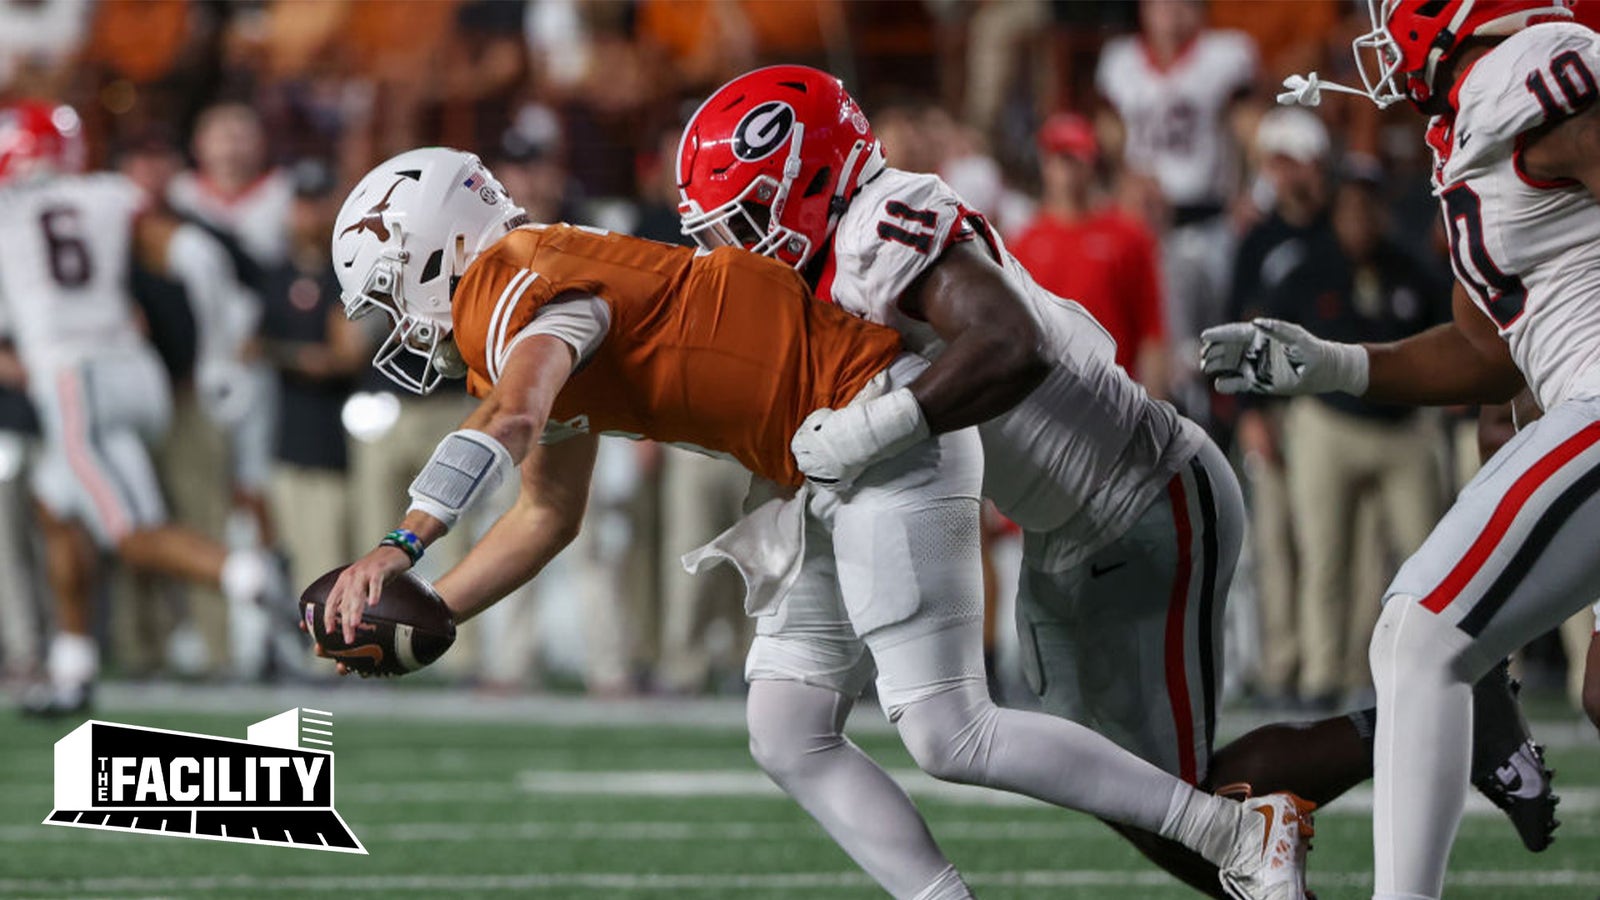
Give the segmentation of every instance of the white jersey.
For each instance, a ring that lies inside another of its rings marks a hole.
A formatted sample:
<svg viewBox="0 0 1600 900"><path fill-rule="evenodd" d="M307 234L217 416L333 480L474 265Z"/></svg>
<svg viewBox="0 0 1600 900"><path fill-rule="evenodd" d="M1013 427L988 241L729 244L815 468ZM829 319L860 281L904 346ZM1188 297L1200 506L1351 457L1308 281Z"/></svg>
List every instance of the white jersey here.
<svg viewBox="0 0 1600 900"><path fill-rule="evenodd" d="M1443 208L1455 274L1479 308L1494 321L1541 406L1547 411L1566 399L1600 393L1600 202L1577 182L1538 182L1522 172L1520 147L1524 133L1596 100L1600 70L1600 34L1572 22L1534 25L1511 36L1478 60L1459 84L1456 114L1434 118L1427 137L1435 155L1434 185Z"/></svg>
<svg viewBox="0 0 1600 900"><path fill-rule="evenodd" d="M288 255L288 218L293 198L293 185L288 173L273 169L236 196L223 196L204 178L193 172L184 172L174 177L168 188L168 200L174 207L235 238L243 251L260 266L272 266L283 261Z"/></svg>
<svg viewBox="0 0 1600 900"><path fill-rule="evenodd" d="M5 303L7 325L25 365L34 373L53 371L57 366L72 365L105 351L142 346L143 340L128 285L133 224L143 199L135 184L115 174L67 175L20 183L0 191L0 248L0 297Z"/></svg>
<svg viewBox="0 0 1600 900"><path fill-rule="evenodd" d="M1156 178L1168 202L1178 206L1221 203L1231 192L1236 182L1226 110L1230 101L1254 80L1257 64L1255 46L1246 34L1228 30L1210 30L1200 33L1169 67L1161 68L1151 58L1141 37L1125 36L1108 41L1101 53L1096 73L1096 87L1117 112L1126 129L1125 161L1130 167Z"/></svg>
<svg viewBox="0 0 1600 900"><path fill-rule="evenodd" d="M1051 571L1065 570L1122 534L1206 440L1199 427L1177 415L1170 405L1155 401L1114 362L1115 341L1079 304L1053 295L1037 285L978 214L936 176L910 173L890 168L864 186L841 219L816 293L859 317L896 328L909 350L934 360L944 347L929 325L900 311L896 301L952 242L976 239L986 243L1029 304L1055 366L1045 383L1011 411L979 427L986 452L984 494L1029 533L1030 553L1035 565Z"/></svg>

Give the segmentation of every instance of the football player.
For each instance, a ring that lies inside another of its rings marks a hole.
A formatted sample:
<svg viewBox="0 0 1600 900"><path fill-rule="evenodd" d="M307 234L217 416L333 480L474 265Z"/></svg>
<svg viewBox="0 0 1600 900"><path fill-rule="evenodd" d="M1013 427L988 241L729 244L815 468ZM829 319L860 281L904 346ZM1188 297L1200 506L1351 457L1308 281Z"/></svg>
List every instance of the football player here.
<svg viewBox="0 0 1600 900"><path fill-rule="evenodd" d="M381 163L355 187L334 225L333 257L350 314L381 312L394 324L374 363L406 388L427 392L449 373L463 374L482 403L459 430L445 437L411 487L412 506L400 526L338 578L327 599L324 625L353 639L365 607L472 503L521 465L523 488L517 503L436 587L458 619L468 619L531 577L573 537L580 524L599 432L642 437L734 457L760 478L763 488L748 516L699 553L731 560L746 575L748 611L761 618L750 658L749 727L754 758L893 896L905 898L968 897L969 892L899 785L839 732L844 716L875 670L878 695L915 761L935 777L1019 792L1177 839L1220 866L1235 898L1302 898L1309 805L1285 793L1240 802L1199 791L1083 727L1046 715L998 709L987 696L981 646L982 589L978 545L981 448L971 429L958 429L984 402L959 380L909 390L925 367L892 332L815 301L790 267L733 248L707 252L561 225L532 226L474 155L430 147ZM831 468L829 490L807 487L801 466L814 466L814 428L841 419L896 451L877 464Z"/></svg>
<svg viewBox="0 0 1600 900"><path fill-rule="evenodd" d="M1289 790L1321 804L1371 776L1371 710L1306 725L1268 726L1212 754L1222 655L1220 622L1243 535L1242 499L1232 468L1199 427L1149 395L1114 362L1115 343L1081 306L1043 290L1008 252L992 228L938 177L888 168L869 123L837 78L808 67L775 65L736 78L707 99L686 126L678 161L683 229L705 247L740 246L781 259L801 271L819 295L858 317L894 327L910 347L932 361L912 390L960 389L975 399L958 424L927 415L932 431L977 421L985 452L984 493L1027 532L1016 619L1027 679L1048 712L1086 724L1190 783L1262 791ZM895 450L853 418L817 416L796 446L806 476L826 482L847 476ZM1199 890L1222 896L1215 866L1151 835L1119 829L1153 860ZM1480 765L1492 773L1520 742L1484 744ZM1492 701L1508 697L1503 680L1485 692Z"/></svg>
<svg viewBox="0 0 1600 900"><path fill-rule="evenodd" d="M1369 653L1380 705L1376 737L1375 898L1438 898L1469 778L1469 738L1474 725L1469 685L1506 655L1564 620L1600 593L1600 559L1592 550L1600 513L1600 269L1600 36L1573 21L1566 4L1549 0L1389 0L1370 4L1372 30L1353 43L1365 89L1331 88L1365 95L1382 108L1405 99L1431 117L1427 134L1456 277L1453 322L1395 344L1361 346L1325 342L1295 326L1266 320L1221 326L1205 335L1204 365L1220 390L1291 394L1344 391L1380 402L1421 404L1504 403L1528 387L1544 412L1490 459L1389 587ZM1314 76L1289 78L1281 101L1315 104L1323 87Z"/></svg>
<svg viewBox="0 0 1600 900"><path fill-rule="evenodd" d="M98 668L96 646L90 631L90 599L97 552L109 551L135 571L172 576L222 588L230 604L230 619L260 621L264 602L285 600L274 560L258 550L231 550L205 535L169 521L147 447L164 432L171 409L167 376L144 335L126 287L131 254L144 251L159 261L173 248L155 246L141 224L139 189L120 175L81 173L84 151L79 118L71 108L30 101L0 109L0 241L7 251L0 272L0 293L26 375L28 392L41 417L44 442L33 485L44 509L48 577L58 599L57 629L48 652L49 689L27 699L29 710L49 715L83 709ZM261 635L266 629L257 625L246 632Z"/></svg>

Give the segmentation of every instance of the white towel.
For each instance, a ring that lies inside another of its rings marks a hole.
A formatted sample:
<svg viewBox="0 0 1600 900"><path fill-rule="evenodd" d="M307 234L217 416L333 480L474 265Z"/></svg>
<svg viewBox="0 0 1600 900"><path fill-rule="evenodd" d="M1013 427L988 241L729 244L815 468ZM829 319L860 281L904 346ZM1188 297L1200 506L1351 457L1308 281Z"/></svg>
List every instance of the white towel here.
<svg viewBox="0 0 1600 900"><path fill-rule="evenodd" d="M811 491L808 485L792 491L764 479L754 478L744 504L745 514L739 521L705 545L682 556L681 561L686 571L696 575L721 562L727 562L738 570L746 585L745 610L752 617L772 615L799 574L805 551L805 514Z"/></svg>

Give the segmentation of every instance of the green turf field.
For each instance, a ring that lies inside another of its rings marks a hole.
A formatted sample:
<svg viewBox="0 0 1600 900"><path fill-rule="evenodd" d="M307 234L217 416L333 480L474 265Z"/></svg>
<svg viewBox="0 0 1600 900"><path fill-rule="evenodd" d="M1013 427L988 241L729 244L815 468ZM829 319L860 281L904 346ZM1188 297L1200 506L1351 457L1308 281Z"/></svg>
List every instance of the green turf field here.
<svg viewBox="0 0 1600 900"><path fill-rule="evenodd" d="M336 710L337 807L371 853L363 856L50 827L38 824L51 808L52 742L78 722L41 724L0 717L0 897L300 896L375 897L489 894L579 898L872 897L881 895L799 810L766 784L746 755L735 708L724 705L705 724L673 724L674 713L649 724L561 724L561 710L500 725L496 711L465 717L417 712L414 691L385 694L318 693L314 699ZM941 842L982 898L1172 898L1192 896L1151 869L1088 818L972 789L941 787L917 774L893 737L880 726L866 728L859 742L904 778ZM1449 898L1592 900L1600 893L1600 744L1568 724L1552 758L1570 800L1557 844L1542 856L1526 854L1498 814L1469 813L1456 847ZM1311 883L1323 900L1366 897L1370 882L1369 820L1360 797L1319 814ZM237 713L116 709L99 712L101 719L240 737L248 724L295 704L257 698L200 708L238 709ZM430 696L427 703L447 710L468 701ZM402 717L377 717L385 708L413 710ZM611 719L633 718L625 705Z"/></svg>

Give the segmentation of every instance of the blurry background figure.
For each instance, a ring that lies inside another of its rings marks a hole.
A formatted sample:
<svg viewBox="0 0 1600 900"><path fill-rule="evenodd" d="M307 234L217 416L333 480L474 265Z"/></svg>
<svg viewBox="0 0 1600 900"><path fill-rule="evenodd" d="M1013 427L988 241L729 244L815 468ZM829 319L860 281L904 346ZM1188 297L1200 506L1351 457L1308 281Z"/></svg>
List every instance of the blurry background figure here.
<svg viewBox="0 0 1600 900"><path fill-rule="evenodd" d="M1234 260L1228 314L1229 321L1242 321L1265 314L1267 297L1307 256L1314 239L1328 230L1330 140L1326 128L1313 112L1287 108L1268 111L1259 122L1253 148L1259 175L1251 193L1266 214L1244 234ZM1235 436L1251 513L1249 556L1253 563L1262 637L1254 687L1269 705L1285 705L1297 696L1300 658L1296 610L1299 594L1291 507L1283 457L1283 401L1273 398L1239 395L1236 400Z"/></svg>
<svg viewBox="0 0 1600 900"><path fill-rule="evenodd" d="M1098 175L1098 146L1090 121L1076 114L1060 113L1048 118L1037 135L1041 191L1039 211L1033 220L1007 240L1011 251L1044 289L1082 304L1117 342L1116 361L1157 398L1167 398L1169 363L1156 240L1139 222L1108 203Z"/></svg>
<svg viewBox="0 0 1600 900"><path fill-rule="evenodd" d="M1301 574L1298 615L1301 665L1299 687L1303 702L1329 711L1353 694L1364 694L1371 684L1364 661L1383 590L1396 567L1422 544L1443 509L1438 448L1445 436L1433 411L1382 406L1343 393L1291 399L1285 418L1284 454ZM1347 177L1336 191L1329 230L1309 239L1306 258L1266 296L1265 314L1347 342L1378 343L1399 340L1447 320L1449 289L1387 238L1381 185L1361 177ZM1381 571L1357 582L1352 561L1361 542L1357 506L1364 496L1374 497L1382 511L1381 527L1388 553Z"/></svg>
<svg viewBox="0 0 1600 900"><path fill-rule="evenodd" d="M1140 4L1141 33L1109 40L1100 55L1095 82L1109 113L1101 125L1116 140L1107 149L1131 171L1154 177L1170 210L1171 229L1162 237L1162 264L1167 280L1167 321L1177 357L1190 371L1174 373L1182 389L1178 397L1185 412L1205 424L1209 421L1210 394L1193 374L1200 330L1222 321L1234 236L1228 212L1238 189L1240 174L1239 148L1234 136L1251 95L1257 67L1254 43L1243 33L1205 29L1205 5L1197 0L1145 0Z"/></svg>
<svg viewBox="0 0 1600 900"><path fill-rule="evenodd" d="M1050 4L1042 0L989 0L978 4L969 21L966 60L965 121L983 134L995 133L1007 96L1014 93L1011 85L1025 73L1033 79L1032 94L1040 99L1052 96L1057 79L1053 56L1046 52L1051 14Z"/></svg>
<svg viewBox="0 0 1600 900"><path fill-rule="evenodd" d="M27 374L9 336L4 303L0 301L0 680L7 684L24 684L37 676L43 659L43 625L48 589L35 527L29 477L38 446L39 422L26 392Z"/></svg>
<svg viewBox="0 0 1600 900"><path fill-rule="evenodd" d="M176 174L168 188L168 199L174 208L229 236L250 262L258 266L280 263L287 257L289 242L287 223L294 188L288 172L272 167L264 127L257 112L243 103L223 103L206 108L196 121L192 146L195 169ZM243 279L253 286L256 273L244 272Z"/></svg>
<svg viewBox="0 0 1600 900"><path fill-rule="evenodd" d="M289 210L289 246L283 262L262 267L263 308L262 333L265 355L278 373L280 384L274 463L269 492L274 521L293 524L283 529L280 545L288 555L293 583L302 587L354 555L350 542L350 500L346 491L348 452L340 414L359 377L370 361L369 345L358 327L344 316L327 240L342 197L328 163L309 157L289 169L295 194Z"/></svg>
<svg viewBox="0 0 1600 900"><path fill-rule="evenodd" d="M513 121L485 157L485 161L517 202L525 208L531 222L546 223L577 220L582 197L581 190L571 178L563 161L565 152L560 121L554 111L542 104L529 104L517 109Z"/></svg>

